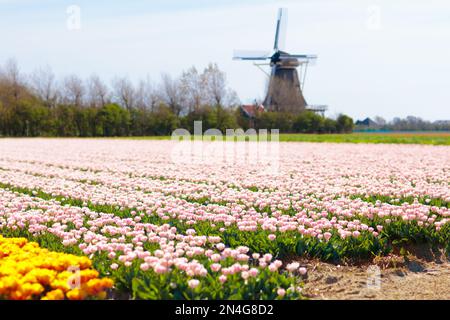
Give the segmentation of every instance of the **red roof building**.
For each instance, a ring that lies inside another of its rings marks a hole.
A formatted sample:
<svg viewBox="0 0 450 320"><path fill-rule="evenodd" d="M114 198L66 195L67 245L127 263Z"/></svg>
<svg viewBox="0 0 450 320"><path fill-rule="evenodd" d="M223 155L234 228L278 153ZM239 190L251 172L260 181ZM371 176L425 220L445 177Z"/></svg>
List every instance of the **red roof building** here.
<svg viewBox="0 0 450 320"><path fill-rule="evenodd" d="M253 104L251 105L243 105L242 104L241 109L244 115L245 116L250 119L254 119L258 113L264 112L265 110L264 106L262 104L256 105L257 104Z"/></svg>

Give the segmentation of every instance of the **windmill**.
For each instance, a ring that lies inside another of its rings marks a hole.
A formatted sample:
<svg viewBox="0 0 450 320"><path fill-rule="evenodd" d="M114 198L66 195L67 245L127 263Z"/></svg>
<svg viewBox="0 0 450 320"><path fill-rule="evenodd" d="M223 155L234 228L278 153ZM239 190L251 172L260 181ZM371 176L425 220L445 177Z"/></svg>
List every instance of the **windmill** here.
<svg viewBox="0 0 450 320"><path fill-rule="evenodd" d="M307 109L317 112L325 113L326 106L308 106L303 94L303 90L305 82L308 65L314 63L317 59L317 55L297 54L290 54L284 51L285 47L287 20L287 9L279 8L273 51L235 51L233 60L255 61L254 65L258 67L265 72L262 66L267 65L271 66L271 73L266 73L269 77L269 81L266 98L263 103L266 110L271 111L278 111L301 112ZM259 61L266 61L265 63L257 62ZM300 76L297 69L300 68Z"/></svg>

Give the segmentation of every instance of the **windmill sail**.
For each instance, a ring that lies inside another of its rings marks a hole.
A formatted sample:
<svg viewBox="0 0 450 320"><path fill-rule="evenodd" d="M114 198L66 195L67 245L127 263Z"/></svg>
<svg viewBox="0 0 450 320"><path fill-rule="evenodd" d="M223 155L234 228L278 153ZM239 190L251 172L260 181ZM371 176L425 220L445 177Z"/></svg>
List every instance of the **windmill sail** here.
<svg viewBox="0 0 450 320"><path fill-rule="evenodd" d="M274 45L274 50L277 51L281 51L285 50L286 39L287 25L288 13L287 9L283 8L280 8L279 10L276 28L275 40Z"/></svg>
<svg viewBox="0 0 450 320"><path fill-rule="evenodd" d="M269 51L258 51L252 50L254 51L246 50L238 50L234 52L233 59L236 60L265 60L270 58L271 54Z"/></svg>

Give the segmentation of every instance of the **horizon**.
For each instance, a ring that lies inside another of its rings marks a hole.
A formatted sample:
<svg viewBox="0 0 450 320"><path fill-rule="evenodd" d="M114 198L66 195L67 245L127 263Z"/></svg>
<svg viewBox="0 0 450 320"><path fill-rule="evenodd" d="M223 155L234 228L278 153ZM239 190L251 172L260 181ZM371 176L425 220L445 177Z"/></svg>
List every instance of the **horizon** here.
<svg viewBox="0 0 450 320"><path fill-rule="evenodd" d="M109 85L114 76L127 76L135 82L149 75L154 82L159 82L161 72L176 76L193 65L202 70L211 61L227 74L229 86L237 92L243 104L264 98L266 76L251 63L232 60L233 50L270 50L273 43L277 10L280 6L290 9L287 36L287 51L291 53L319 54L318 65L309 68L304 93L309 104L325 104L329 106L328 116L344 113L358 120L380 116L388 120L398 117L415 116L429 121L450 120L450 108L444 106L450 98L445 81L450 68L447 58L450 53L450 43L443 40L450 35L450 4L440 0L432 1L433 6L415 1L398 0L390 4L386 0L372 1L343 0L332 2L326 0L284 1L217 1L212 4L205 1L155 1L150 5L141 0L126 5L101 1L90 3L84 0L75 2L48 0L39 1L21 0L0 0L0 6L5 16L0 21L0 34L6 44L0 54L0 65L10 58L15 58L24 73L28 74L39 67L49 65L59 78L74 73L84 78L96 73ZM71 4L80 9L80 29L67 27L76 13L67 9Z"/></svg>

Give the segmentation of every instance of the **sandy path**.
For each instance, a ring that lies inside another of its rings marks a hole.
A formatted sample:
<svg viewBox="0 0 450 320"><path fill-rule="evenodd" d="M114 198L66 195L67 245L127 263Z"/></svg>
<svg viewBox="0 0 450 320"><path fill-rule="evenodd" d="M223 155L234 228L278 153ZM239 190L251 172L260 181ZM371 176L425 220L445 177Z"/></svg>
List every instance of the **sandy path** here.
<svg viewBox="0 0 450 320"><path fill-rule="evenodd" d="M447 255L434 260L419 258L415 256L410 256L406 259L397 256L381 261L375 261L371 264L359 266L339 266L317 262L309 266L309 274L304 286L304 294L312 299L383 299L387 300L398 299L406 300L411 299L441 299L450 300L450 259Z"/></svg>

